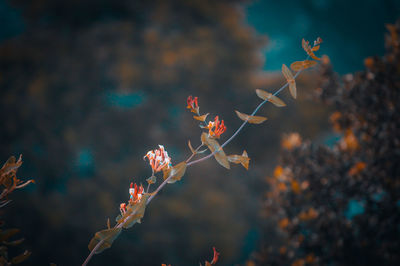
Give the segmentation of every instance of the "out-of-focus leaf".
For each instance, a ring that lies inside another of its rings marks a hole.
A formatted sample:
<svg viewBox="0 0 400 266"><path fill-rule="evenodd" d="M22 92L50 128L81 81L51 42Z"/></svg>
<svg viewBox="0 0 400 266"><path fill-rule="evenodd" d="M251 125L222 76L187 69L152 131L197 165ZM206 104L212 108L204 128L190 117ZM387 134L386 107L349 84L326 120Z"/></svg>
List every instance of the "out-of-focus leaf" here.
<svg viewBox="0 0 400 266"><path fill-rule="evenodd" d="M157 176L153 175L152 176L146 179L146 181L149 183L147 184L152 184L156 183L156 177Z"/></svg>
<svg viewBox="0 0 400 266"><path fill-rule="evenodd" d="M289 68L284 64L282 66L282 72L284 76L288 83L289 87L290 94L291 94L294 99L296 99L297 95L296 86L295 80L293 75Z"/></svg>
<svg viewBox="0 0 400 266"><path fill-rule="evenodd" d="M5 175L11 172L12 171L17 170L22 164L22 156L21 154L17 162L16 159L14 156L9 157L9 159L4 164L0 170L1 175Z"/></svg>
<svg viewBox="0 0 400 266"><path fill-rule="evenodd" d="M233 163L238 164L240 163L247 171L248 169L250 157L249 159L247 152L244 150L242 154L243 155L229 155L228 157L228 161Z"/></svg>
<svg viewBox="0 0 400 266"><path fill-rule="evenodd" d="M320 45L316 45L318 46L315 46L310 50L314 51L318 51L320 47Z"/></svg>
<svg viewBox="0 0 400 266"><path fill-rule="evenodd" d="M303 48L310 57L316 60L320 60L320 58L319 58L314 54L312 49L310 45L309 46L309 42L304 40L304 37L302 40L302 46Z"/></svg>
<svg viewBox="0 0 400 266"><path fill-rule="evenodd" d="M188 142L188 146L192 153L192 154L196 154L197 153L193 147L192 146L190 140Z"/></svg>
<svg viewBox="0 0 400 266"><path fill-rule="evenodd" d="M230 165L226 155L225 153L219 144L215 139L209 138L207 133L203 132L201 136L201 140L210 150L212 152L216 151L216 153L214 155L215 158L219 164L228 169L230 169Z"/></svg>
<svg viewBox="0 0 400 266"><path fill-rule="evenodd" d="M260 124L267 120L267 118L266 117L258 116L251 116L240 112L236 110L235 111L238 117L244 121L248 121L248 123L256 124Z"/></svg>
<svg viewBox="0 0 400 266"><path fill-rule="evenodd" d="M6 241L11 237L19 232L20 230L16 228L12 228L14 229L9 229L2 231L0 231L0 242Z"/></svg>
<svg viewBox="0 0 400 266"><path fill-rule="evenodd" d="M279 107L283 107L287 105L282 101L282 100L270 93L260 89L257 89L256 92L257 96L264 100L267 100L272 103L276 106Z"/></svg>
<svg viewBox="0 0 400 266"><path fill-rule="evenodd" d="M96 232L95 236L92 238L88 246L89 250L92 251L100 241L103 241L99 248L96 250L95 254L98 254L105 250L105 249L110 248L113 242L119 235L122 229L123 228L118 228L114 227L116 228L107 229Z"/></svg>
<svg viewBox="0 0 400 266"><path fill-rule="evenodd" d="M18 189L22 188L26 186L31 183L35 183L35 180L31 179L32 180L29 180L22 184L15 187Z"/></svg>
<svg viewBox="0 0 400 266"><path fill-rule="evenodd" d="M26 239L22 238L20 239L9 242L7 241L3 241L4 244L10 246L15 246L20 244Z"/></svg>
<svg viewBox="0 0 400 266"><path fill-rule="evenodd" d="M207 114L206 114L199 116L193 116L194 119L204 122L209 114L208 112Z"/></svg>
<svg viewBox="0 0 400 266"><path fill-rule="evenodd" d="M110 225L110 219L108 217L107 222L107 228L110 229L111 228Z"/></svg>
<svg viewBox="0 0 400 266"><path fill-rule="evenodd" d="M170 178L168 182L170 184L174 183L177 181L181 180L184 174L186 169L186 165L187 165L185 161L182 162L176 165L172 168L168 177L169 178Z"/></svg>
<svg viewBox="0 0 400 266"><path fill-rule="evenodd" d="M4 207L5 206L13 200L3 200L5 201L1 201L0 204L0 208Z"/></svg>
<svg viewBox="0 0 400 266"><path fill-rule="evenodd" d="M299 71L305 69L315 66L318 63L315 61L309 60L305 60L303 61L297 61L292 63L290 67L295 71Z"/></svg>
<svg viewBox="0 0 400 266"><path fill-rule="evenodd" d="M163 170L163 178L164 180L167 179L170 174L170 173L172 169L170 166L170 168L166 168L166 166Z"/></svg>
<svg viewBox="0 0 400 266"><path fill-rule="evenodd" d="M124 223L123 224L123 228L127 229L128 228L132 227L135 223L140 223L141 219L144 215L148 198L151 196L151 193L146 193L142 196L141 200L133 205L129 204L126 213L118 220L118 224Z"/></svg>
<svg viewBox="0 0 400 266"><path fill-rule="evenodd" d="M31 252L27 250L25 250L25 252L13 258L12 257L11 263L14 264L18 264L24 261L29 258L29 257L31 254Z"/></svg>

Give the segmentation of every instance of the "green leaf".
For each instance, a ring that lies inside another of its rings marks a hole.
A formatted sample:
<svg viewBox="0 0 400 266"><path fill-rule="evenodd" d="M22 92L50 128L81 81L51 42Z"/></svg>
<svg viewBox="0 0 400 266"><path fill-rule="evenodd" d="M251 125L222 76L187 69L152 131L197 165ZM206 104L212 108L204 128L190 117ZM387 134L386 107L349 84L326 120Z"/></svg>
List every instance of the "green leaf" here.
<svg viewBox="0 0 400 266"><path fill-rule="evenodd" d="M100 241L103 241L99 248L96 250L95 254L98 254L105 250L105 249L110 248L113 242L119 235L122 229L123 228L115 228L117 227L109 229L102 230L96 233L94 237L91 240L88 246L89 250L92 251Z"/></svg>

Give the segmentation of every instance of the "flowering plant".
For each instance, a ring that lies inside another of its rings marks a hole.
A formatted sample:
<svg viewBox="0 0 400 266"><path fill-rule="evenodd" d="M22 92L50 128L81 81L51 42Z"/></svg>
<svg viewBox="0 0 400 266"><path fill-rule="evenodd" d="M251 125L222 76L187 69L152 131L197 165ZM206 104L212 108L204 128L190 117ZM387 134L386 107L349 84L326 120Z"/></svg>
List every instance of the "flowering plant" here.
<svg viewBox="0 0 400 266"><path fill-rule="evenodd" d="M152 175L146 179L148 185L145 193L142 185L138 186L132 183L129 190L130 198L128 205L124 203L120 204L120 214L116 219L115 227L111 227L108 219L107 228L96 233L88 245L90 252L83 265L86 265L94 254L100 253L104 250L111 247L112 243L119 235L123 229L127 229L131 227L136 223L140 223L144 215L146 207L162 188L168 183L174 183L180 180L184 175L187 167L199 163L208 159L214 157L219 164L228 169L231 163L239 164L248 169L250 159L246 151L239 155L226 155L223 149L229 142L231 142L247 123L260 124L267 120L267 117L255 116L257 112L266 102L270 102L278 107L283 107L287 105L277 96L283 89L289 86L290 93L295 99L297 96L295 80L302 70L314 66L317 62L308 58L311 57L316 60L321 60L313 53L318 50L322 41L319 37L311 48L308 42L303 39L302 45L308 56L305 61L298 61L291 64L291 68L298 73L294 75L286 65L282 65L282 72L287 82L273 94L259 89L256 90L257 96L263 100L250 115L236 111L237 115L243 122L233 135L220 146L218 140L226 130L225 122L216 115L213 121L207 121L208 113L201 115L197 97L189 96L187 99L187 107L191 112L195 114L194 119L200 121L200 127L204 130L201 134L201 143L197 148L193 148L189 140L188 144L191 154L185 161L172 165L172 161L164 147L160 144L158 149L147 152L143 159L148 159L152 171ZM157 178L156 173L162 172L163 182L154 190L150 192L151 185L157 183ZM217 262L219 254L214 247L214 257L211 263L206 262L206 265L212 265ZM197 155L206 151L209 150L209 154L196 160L191 160ZM200 151L202 147L206 148Z"/></svg>

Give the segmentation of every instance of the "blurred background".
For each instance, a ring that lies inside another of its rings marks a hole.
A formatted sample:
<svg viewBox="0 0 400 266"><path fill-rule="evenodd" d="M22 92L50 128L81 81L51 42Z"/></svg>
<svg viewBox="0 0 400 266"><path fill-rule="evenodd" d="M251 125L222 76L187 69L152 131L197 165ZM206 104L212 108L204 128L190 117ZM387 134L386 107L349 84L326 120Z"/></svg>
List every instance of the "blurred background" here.
<svg viewBox="0 0 400 266"><path fill-rule="evenodd" d="M301 229L287 232L291 220L282 220L282 208L277 212L265 211L267 192L274 186L266 178L273 175L277 165L285 162L295 170L296 159L280 159L282 133L298 132L305 141L302 145L325 145L333 149L348 135L349 122L336 131L332 129L329 118L333 112L344 110L357 114L349 105L341 106L333 92L342 87L341 75L348 79L362 71L359 82L367 77L365 58L372 56L381 57L385 55L385 23L395 23L400 11L400 3L394 0L378 1L311 0L303 1L239 1L188 0L154 1L0 0L0 114L1 160L6 161L9 156L22 154L24 163L17 174L22 179L34 178L37 183L13 194L12 202L3 215L6 224L20 228L26 240L24 246L33 252L26 265L80 265L89 253L87 246L94 233L106 227L107 218L113 221L119 212L119 203L128 201L129 182L145 183L152 170L142 158L148 151L163 143L175 164L189 157L188 140L195 146L199 145L201 131L186 108L186 98L190 95L199 96L200 112L220 116L228 127L221 140L228 138L241 123L233 110L250 113L260 101L253 91L258 88L273 91L285 82L280 72L281 65L306 58L301 46L302 37L312 41L320 36L324 41L318 55L326 54L322 66L305 72L298 79L298 100L294 102L286 90L281 96L289 106L279 109L267 104L259 113L270 118L264 125L248 125L225 150L229 154L241 154L244 148L251 158L249 171L236 165L229 171L219 165L212 159L189 168L182 181L164 188L147 209L143 222L124 232L109 249L91 259L92 265L193 265L211 259L213 245L221 254L219 265L289 265L296 262L296 256L305 251L282 252L282 243ZM357 262L333 255L323 260L324 251L320 251L320 259L310 260L303 263L341 265ZM360 201L352 201L349 215L360 214ZM392 70L393 81L384 88L396 88L400 73ZM390 50L396 60L380 62L379 71L387 71L383 64L397 62L396 51ZM395 219L391 233L397 242L398 224ZM376 159L378 155L362 151L360 157ZM387 49L397 47L392 30L391 43L386 42ZM324 165L332 164L332 158L326 161L313 157L315 161ZM399 171L395 170L386 176L400 177ZM297 155L301 158L312 157L311 152ZM389 210L398 215L400 204ZM391 105L391 111L399 109L398 102ZM400 128L396 117L393 131ZM282 207L291 201L281 199ZM394 150L398 142L386 148ZM397 250L396 243L387 250ZM396 99L390 92L384 96ZM270 254L272 247L280 252ZM346 169L354 166L347 161ZM349 198L342 206L347 209ZM335 236L326 236L327 242Z"/></svg>

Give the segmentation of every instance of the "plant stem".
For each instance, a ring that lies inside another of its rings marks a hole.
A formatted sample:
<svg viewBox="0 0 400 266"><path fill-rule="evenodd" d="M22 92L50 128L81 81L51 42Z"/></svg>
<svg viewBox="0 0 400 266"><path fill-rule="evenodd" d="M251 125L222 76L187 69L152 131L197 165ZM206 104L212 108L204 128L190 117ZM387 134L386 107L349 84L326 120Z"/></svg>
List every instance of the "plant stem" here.
<svg viewBox="0 0 400 266"><path fill-rule="evenodd" d="M202 142L195 150L195 152L191 154L191 155L186 161L187 164L193 157L194 156L196 155L198 151L204 144Z"/></svg>
<svg viewBox="0 0 400 266"><path fill-rule="evenodd" d="M190 162L189 163L190 159L197 153L192 153L192 154L186 161L188 166L196 164L206 160L213 156L219 150L215 150L215 151L206 156L194 161ZM171 176L164 180L148 199L145 206L147 206L156 195L167 183L173 176ZM221 146L222 149L224 147L234 139L247 123L246 119L241 125L229 139L224 142ZM105 240L101 240L93 249L82 265L82 266L86 266L94 254L104 241ZM255 115L260 108L267 102L270 100L266 99L258 105L255 109L251 114L251 116ZM283 86L274 93L273 92L273 96L277 95L284 89L289 85L287 81ZM295 74L294 81L302 71L302 69ZM114 227L119 228L125 224L123 222ZM203 146L203 143L195 149L196 152ZM309 59L309 55L306 59L307 60ZM135 213L130 214L134 215ZM148 188L147 191L148 193ZM130 219L125 219L128 220Z"/></svg>
<svg viewBox="0 0 400 266"><path fill-rule="evenodd" d="M249 121L245 120L241 125L229 139L224 142L221 146L221 148L225 147L228 143L232 141L247 123ZM218 150L215 150L215 151L206 156L194 161L188 163L187 166L189 166L203 161L208 159L218 152ZM266 100L265 100L259 104L251 114L251 116L254 116L257 112L265 103L269 101L267 98ZM276 91L273 95L274 96L278 95L280 92L288 86L288 82L281 87L281 88ZM302 71L302 69L295 74L294 79L294 81L297 77Z"/></svg>

